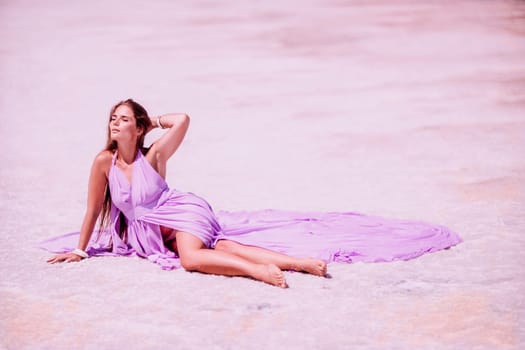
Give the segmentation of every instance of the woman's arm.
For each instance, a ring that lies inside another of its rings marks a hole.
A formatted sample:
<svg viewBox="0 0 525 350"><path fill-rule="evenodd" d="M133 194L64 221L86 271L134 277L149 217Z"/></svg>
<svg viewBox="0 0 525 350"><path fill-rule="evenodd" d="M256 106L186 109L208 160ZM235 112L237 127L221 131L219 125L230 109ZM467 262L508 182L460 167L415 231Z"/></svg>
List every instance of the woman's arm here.
<svg viewBox="0 0 525 350"><path fill-rule="evenodd" d="M111 161L111 155L109 151L103 151L97 155L93 163L89 179L87 206L86 211L81 228L79 240L77 248L83 251L86 249L96 223L97 219L100 214L104 200L105 190L107 182L107 174ZM48 262L52 263L64 261L80 261L82 258L78 255L73 253L57 254L48 260Z"/></svg>
<svg viewBox="0 0 525 350"><path fill-rule="evenodd" d="M182 142L189 126L189 122L190 120L188 115L184 113L172 113L150 118L154 127L160 126L169 130L156 141L152 145L150 150L147 156L152 164L156 165L157 170L164 176L162 169L163 170L167 161L174 153L178 148Z"/></svg>
<svg viewBox="0 0 525 350"><path fill-rule="evenodd" d="M89 241L97 220L100 214L103 204L106 186L108 181L107 176L111 162L112 157L110 151L103 151L97 155L93 163L89 179L87 206L86 211L81 228L79 242L77 248L85 250Z"/></svg>

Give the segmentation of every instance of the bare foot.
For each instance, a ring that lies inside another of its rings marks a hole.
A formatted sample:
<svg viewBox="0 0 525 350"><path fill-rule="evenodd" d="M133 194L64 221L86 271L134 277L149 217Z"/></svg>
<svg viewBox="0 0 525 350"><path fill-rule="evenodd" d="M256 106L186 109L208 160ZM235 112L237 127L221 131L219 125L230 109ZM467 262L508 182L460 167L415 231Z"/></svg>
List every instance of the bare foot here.
<svg viewBox="0 0 525 350"><path fill-rule="evenodd" d="M279 268L279 267L273 264L266 265L259 265L258 270L254 276L256 279L281 288L287 288L288 286L286 282L285 277L283 273Z"/></svg>
<svg viewBox="0 0 525 350"><path fill-rule="evenodd" d="M304 259L300 259L299 267L300 271L302 271L318 276L326 276L327 272L327 265L323 260L310 258L302 258Z"/></svg>

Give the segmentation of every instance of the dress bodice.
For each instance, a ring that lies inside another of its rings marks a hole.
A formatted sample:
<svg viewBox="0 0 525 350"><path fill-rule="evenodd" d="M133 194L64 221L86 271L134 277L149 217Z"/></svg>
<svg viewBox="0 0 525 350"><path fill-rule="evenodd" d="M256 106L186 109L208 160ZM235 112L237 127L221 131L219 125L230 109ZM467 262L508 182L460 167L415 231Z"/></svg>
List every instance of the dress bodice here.
<svg viewBox="0 0 525 350"><path fill-rule="evenodd" d="M147 213L156 206L163 194L169 190L168 186L166 182L149 163L140 150L137 153L132 165L132 173L131 184L122 170L116 166L116 160L117 152L114 153L109 174L109 186L113 204L125 215L128 220L133 220Z"/></svg>

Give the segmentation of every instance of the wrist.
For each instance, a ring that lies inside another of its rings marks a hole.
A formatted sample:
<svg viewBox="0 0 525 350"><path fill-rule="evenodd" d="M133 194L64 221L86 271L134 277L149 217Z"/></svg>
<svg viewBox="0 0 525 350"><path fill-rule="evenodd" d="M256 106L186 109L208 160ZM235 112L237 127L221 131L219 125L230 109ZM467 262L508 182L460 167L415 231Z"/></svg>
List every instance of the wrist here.
<svg viewBox="0 0 525 350"><path fill-rule="evenodd" d="M77 248L70 252L81 257L82 258L89 258L89 257L88 253L83 250L79 248Z"/></svg>
<svg viewBox="0 0 525 350"><path fill-rule="evenodd" d="M158 128L165 129L166 127L164 123L162 121L162 115L160 115L156 117L156 125Z"/></svg>

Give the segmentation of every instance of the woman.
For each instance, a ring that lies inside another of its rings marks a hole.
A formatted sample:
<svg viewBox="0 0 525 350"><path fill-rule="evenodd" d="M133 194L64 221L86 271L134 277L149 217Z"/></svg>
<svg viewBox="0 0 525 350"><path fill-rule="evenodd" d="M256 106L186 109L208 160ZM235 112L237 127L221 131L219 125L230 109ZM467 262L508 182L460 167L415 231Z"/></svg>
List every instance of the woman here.
<svg viewBox="0 0 525 350"><path fill-rule="evenodd" d="M380 262L411 259L425 253L447 248L462 241L459 236L445 227L421 222L382 218L349 212L304 213L269 209L249 212L218 212L217 216L204 199L192 193L169 189L165 181L167 161L180 146L189 125L189 117L185 114L170 114L149 118L145 108L131 99L117 103L110 111L107 146L94 160L90 174L87 207L81 231L53 238L41 243L42 248L61 254L51 257L48 262L77 262L90 256L105 255L138 255L158 264L165 270L181 266L190 271L232 276L246 276L283 288L287 286L282 270L302 271L318 276L325 276L327 272L326 262ZM169 129L148 149L144 148L145 134L156 127ZM78 236L77 248L71 251L72 241ZM93 230L99 217L101 229Z"/></svg>
<svg viewBox="0 0 525 350"><path fill-rule="evenodd" d="M145 232L155 238L157 235L157 246L160 241L180 256L181 265L187 270L223 275L238 276L247 276L280 287L286 287L286 282L281 269L304 271L318 276L326 275L326 263L321 259L296 258L261 248L243 245L219 237L220 228L208 203L198 196L188 193L184 194L184 203L172 204L177 194L170 192L164 182L167 161L179 147L184 137L189 124L189 117L185 114L170 114L149 118L145 109L132 99L120 102L111 109L108 130L108 140L106 149L98 154L93 163L89 181L87 209L81 229L77 249L71 252L53 256L48 262L77 262L89 255L85 252L97 219L100 215L102 225L107 221L111 203L128 215L119 215L119 225L126 225L120 228L122 243L127 239L133 245L142 246L140 234ZM136 210L156 212L162 216L163 207L171 206L178 210L196 211L191 208L192 204L198 207L198 211L208 210L204 213L189 213L187 221L169 226L169 219L165 225L158 223L159 219L136 217ZM147 149L143 147L145 135L155 127L170 129ZM135 170L135 166L144 166L151 167L150 178L134 179L139 175ZM138 199L133 197L131 192L137 184L146 193ZM195 221L206 220L204 233L197 227L192 231L192 225L199 225ZM127 232L132 224L134 229L144 232ZM117 176L121 176L121 181L113 181ZM125 189L128 184L132 189Z"/></svg>

